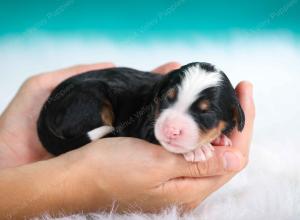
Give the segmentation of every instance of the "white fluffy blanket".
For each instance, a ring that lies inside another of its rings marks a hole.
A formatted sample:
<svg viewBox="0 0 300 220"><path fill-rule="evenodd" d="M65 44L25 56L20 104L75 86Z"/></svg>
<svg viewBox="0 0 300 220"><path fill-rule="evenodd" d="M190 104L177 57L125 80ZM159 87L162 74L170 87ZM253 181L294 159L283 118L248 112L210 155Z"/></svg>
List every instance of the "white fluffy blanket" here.
<svg viewBox="0 0 300 220"><path fill-rule="evenodd" d="M247 168L224 187L212 195L192 213L182 218L186 219L217 220L232 220L236 219L251 220L270 219L275 220L280 219L289 220L300 219L300 153L299 134L300 122L299 118L300 108L299 100L300 90L300 44L291 38L282 37L278 38L268 36L258 39L236 38L229 42L218 43L201 39L189 44L181 42L169 42L151 43L144 45L127 46L109 41L91 39L87 42L83 39L62 39L42 38L42 40L23 43L22 39L0 39L0 48L1 72L6 73L2 78L2 83L0 89L0 111L4 108L24 78L34 73L70 65L76 63L93 62L101 60L111 60L118 64L144 69L148 69L170 60L177 60L183 63L194 61L208 61L216 64L227 73L235 84L242 79L251 80L254 84L257 115L253 145L252 144L250 162ZM114 213L104 214L79 215L61 218L62 219L157 219L179 219L174 208L158 215L129 214L120 216Z"/></svg>

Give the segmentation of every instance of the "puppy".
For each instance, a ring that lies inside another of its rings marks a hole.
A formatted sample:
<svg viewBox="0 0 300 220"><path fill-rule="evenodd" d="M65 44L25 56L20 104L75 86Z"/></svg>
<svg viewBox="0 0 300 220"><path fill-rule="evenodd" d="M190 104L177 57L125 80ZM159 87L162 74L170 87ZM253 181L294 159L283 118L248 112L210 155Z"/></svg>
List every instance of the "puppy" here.
<svg viewBox="0 0 300 220"><path fill-rule="evenodd" d="M106 137L134 137L143 139L152 143L160 144L168 151L179 154L183 154L187 161L203 161L209 159L213 154L213 145L231 145L231 140L226 136L235 127L242 131L245 121L244 114L231 83L224 73L208 63L195 62L184 66L165 75L161 75L153 73L140 71L128 68L113 68L93 71L72 77L61 83L52 93L44 105L38 120L38 134L41 142L46 149L55 156L80 147L98 139Z"/></svg>

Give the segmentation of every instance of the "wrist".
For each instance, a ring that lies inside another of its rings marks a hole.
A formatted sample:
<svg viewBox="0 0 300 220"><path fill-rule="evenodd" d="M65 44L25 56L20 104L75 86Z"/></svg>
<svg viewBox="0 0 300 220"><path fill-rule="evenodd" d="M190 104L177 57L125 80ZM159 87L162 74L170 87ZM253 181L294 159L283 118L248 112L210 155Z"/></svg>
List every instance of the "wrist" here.
<svg viewBox="0 0 300 220"><path fill-rule="evenodd" d="M70 214L81 212L95 211L101 207L94 208L99 201L101 193L86 174L84 169L80 166L80 162L76 162L77 156L72 154L70 155L67 154L59 157L14 168L10 168L0 171L0 194L2 199L0 201L0 219L5 219L9 216L14 219L29 218L38 216L45 213L56 216L61 213Z"/></svg>
<svg viewBox="0 0 300 220"><path fill-rule="evenodd" d="M106 209L113 203L109 200L109 196L103 187L99 180L103 180L101 169L99 169L101 161L97 159L97 166L93 165L94 161L91 156L86 149L82 148L81 149L75 150L60 156L57 159L62 161L63 167L61 167L63 171L61 175L65 177L65 184L62 185L61 191L67 193L63 196L62 200L64 204L69 204L65 208L64 212L74 213L75 212L92 212Z"/></svg>

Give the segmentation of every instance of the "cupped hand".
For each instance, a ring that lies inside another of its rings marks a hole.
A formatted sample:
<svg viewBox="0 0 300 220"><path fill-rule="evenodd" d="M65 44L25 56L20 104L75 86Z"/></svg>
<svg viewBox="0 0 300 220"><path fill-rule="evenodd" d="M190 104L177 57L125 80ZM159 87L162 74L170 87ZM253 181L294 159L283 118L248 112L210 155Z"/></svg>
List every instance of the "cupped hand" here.
<svg viewBox="0 0 300 220"><path fill-rule="evenodd" d="M113 202L117 202L119 211L141 210L153 212L170 205L179 205L184 210L192 209L212 193L228 181L247 164L254 119L254 104L252 96L252 87L250 83L242 82L237 86L236 91L246 116L246 124L243 132L234 131L231 136L233 147L217 147L214 156L206 162L191 163L185 161L182 155L176 155L168 152L161 147L141 140L130 138L119 138L103 139L61 156L57 160L69 161L65 158L74 158L75 169L71 170L71 175L75 178L67 181L70 185L67 190L74 190L72 197L80 196L72 200L72 207L76 203L80 210L98 210L110 207ZM73 75L90 70L112 67L110 63L87 65L74 67L33 77L25 83L9 106L0 118L0 146L0 167L14 166L52 157L41 146L36 133L36 122L42 106L53 89L63 80ZM163 74L180 67L178 63L169 63L154 70L156 72ZM51 159L48 164L51 165L51 161L57 159Z"/></svg>
<svg viewBox="0 0 300 220"><path fill-rule="evenodd" d="M92 202L87 205L91 208L110 209L113 203L114 209L121 212L136 211L140 211L155 212L172 205L178 205L182 211L191 210L200 204L205 198L225 184L235 175L245 167L248 161L248 154L252 136L252 132L255 114L254 104L252 96L252 85L247 82L242 82L237 86L236 91L238 96L246 117L246 124L242 133L234 130L230 137L233 143L233 147L218 146L215 151L215 155L207 161L195 163L187 162L182 155L176 155L169 152L159 146L151 144L142 140L131 138L117 138L101 139L73 152L80 159L76 160L84 175L90 189L94 189L85 192L85 196ZM170 68L165 66L154 71L158 72L168 72ZM179 68L179 64L173 63L171 69Z"/></svg>
<svg viewBox="0 0 300 220"><path fill-rule="evenodd" d="M36 125L39 114L43 105L49 96L52 90L62 81L74 75L92 70L113 67L113 63L96 63L98 64L84 65L79 65L64 69L34 76L28 79L22 86L14 98L1 116L0 119L0 168L7 167L11 167L28 163L51 157L42 146L37 135L37 130Z"/></svg>

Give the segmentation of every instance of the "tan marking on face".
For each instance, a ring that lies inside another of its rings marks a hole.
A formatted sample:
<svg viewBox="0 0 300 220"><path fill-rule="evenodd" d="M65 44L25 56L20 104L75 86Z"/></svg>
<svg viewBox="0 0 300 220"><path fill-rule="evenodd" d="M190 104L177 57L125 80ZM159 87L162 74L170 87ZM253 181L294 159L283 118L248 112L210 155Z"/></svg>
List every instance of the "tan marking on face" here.
<svg viewBox="0 0 300 220"><path fill-rule="evenodd" d="M207 100L203 100L198 103L198 107L201 111L205 111L209 109L210 105L210 102Z"/></svg>
<svg viewBox="0 0 300 220"><path fill-rule="evenodd" d="M167 97L171 99L174 99L175 98L177 93L175 88L172 88L168 90L166 94Z"/></svg>
<svg viewBox="0 0 300 220"><path fill-rule="evenodd" d="M221 135L222 131L226 126L226 122L222 121L220 121L217 126L211 129L204 133L200 132L199 145L199 146L202 145L210 143L219 136Z"/></svg>
<svg viewBox="0 0 300 220"><path fill-rule="evenodd" d="M103 105L100 113L101 117L102 120L105 125L112 126L114 118L114 116L113 111L111 103L107 100L106 99L103 103Z"/></svg>
<svg viewBox="0 0 300 220"><path fill-rule="evenodd" d="M232 108L233 116L233 121L234 121L236 125L241 121L240 114L239 114L237 106L235 106Z"/></svg>

